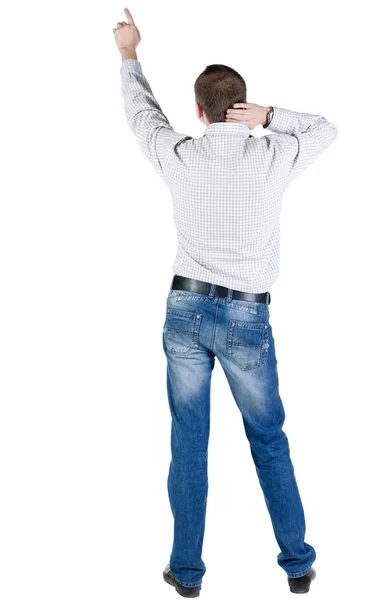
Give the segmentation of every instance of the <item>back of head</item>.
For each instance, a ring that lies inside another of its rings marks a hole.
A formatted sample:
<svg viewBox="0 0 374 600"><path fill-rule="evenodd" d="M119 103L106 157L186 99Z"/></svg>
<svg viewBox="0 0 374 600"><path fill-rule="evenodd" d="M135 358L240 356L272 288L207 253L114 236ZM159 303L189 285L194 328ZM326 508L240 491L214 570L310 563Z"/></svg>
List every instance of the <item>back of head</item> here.
<svg viewBox="0 0 374 600"><path fill-rule="evenodd" d="M207 66L197 79L194 86L195 98L205 112L206 116L210 123L219 122L224 122L226 110L231 107L234 103L241 102L246 102L246 83L240 74L229 66L218 64L213 64Z"/></svg>

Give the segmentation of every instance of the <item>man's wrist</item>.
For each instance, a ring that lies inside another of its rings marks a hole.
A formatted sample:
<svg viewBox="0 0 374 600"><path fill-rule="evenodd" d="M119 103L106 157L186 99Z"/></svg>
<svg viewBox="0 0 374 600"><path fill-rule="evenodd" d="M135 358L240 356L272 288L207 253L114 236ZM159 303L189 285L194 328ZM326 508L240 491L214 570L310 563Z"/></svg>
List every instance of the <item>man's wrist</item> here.
<svg viewBox="0 0 374 600"><path fill-rule="evenodd" d="M263 123L263 127L265 128L269 127L273 117L273 114L274 110L272 106L265 108L265 122Z"/></svg>
<svg viewBox="0 0 374 600"><path fill-rule="evenodd" d="M266 122L268 119L268 113L270 109L270 106L264 106L264 112L261 124L264 128L266 124Z"/></svg>
<svg viewBox="0 0 374 600"><path fill-rule="evenodd" d="M137 60L137 54L135 49L131 48L124 48L120 50L122 61L129 59L133 59Z"/></svg>

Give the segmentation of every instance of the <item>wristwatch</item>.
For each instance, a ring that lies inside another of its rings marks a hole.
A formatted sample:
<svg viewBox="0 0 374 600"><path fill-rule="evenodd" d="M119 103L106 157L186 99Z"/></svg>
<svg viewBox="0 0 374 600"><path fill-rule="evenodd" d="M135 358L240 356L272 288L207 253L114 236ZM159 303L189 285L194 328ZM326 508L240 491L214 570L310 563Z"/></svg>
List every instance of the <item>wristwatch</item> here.
<svg viewBox="0 0 374 600"><path fill-rule="evenodd" d="M274 107L270 105L269 110L267 113L267 116L265 125L262 127L267 128L268 128L272 120L274 113Z"/></svg>

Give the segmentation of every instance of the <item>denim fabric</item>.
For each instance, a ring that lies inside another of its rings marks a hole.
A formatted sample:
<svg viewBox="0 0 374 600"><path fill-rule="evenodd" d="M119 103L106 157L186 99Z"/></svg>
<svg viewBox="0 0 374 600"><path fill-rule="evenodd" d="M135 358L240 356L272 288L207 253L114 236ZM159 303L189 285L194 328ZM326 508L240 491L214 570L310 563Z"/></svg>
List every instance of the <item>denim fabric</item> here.
<svg viewBox="0 0 374 600"><path fill-rule="evenodd" d="M232 299L232 290L228 290L227 297L215 297L213 284L209 295L183 290L170 290L166 301L166 315L163 330L163 346L167 361L167 391L171 417L171 460L167 483L171 509L174 520L174 536L170 560L170 571L177 581L184 586L196 586L201 584L206 568L202 555L208 488L207 466L210 423L210 399L211 377L216 357L220 361L236 403L242 415L245 431L277 542L281 551L277 556L278 563L290 577L298 577L308 573L316 557L315 549L304 541L305 531L304 513L290 457L288 439L282 428L285 418L285 411L279 394L277 364L272 328L269 322L269 304Z"/></svg>

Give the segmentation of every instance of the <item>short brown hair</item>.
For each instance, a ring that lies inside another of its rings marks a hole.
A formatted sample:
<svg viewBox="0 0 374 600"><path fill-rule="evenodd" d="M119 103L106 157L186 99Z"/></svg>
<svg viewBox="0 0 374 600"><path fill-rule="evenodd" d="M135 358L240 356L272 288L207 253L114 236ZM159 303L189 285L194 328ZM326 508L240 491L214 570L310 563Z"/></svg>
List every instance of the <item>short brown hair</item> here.
<svg viewBox="0 0 374 600"><path fill-rule="evenodd" d="M228 66L221 64L212 64L207 66L203 72L198 77L194 85L195 99L202 107L210 123L219 122L224 122L226 110L235 103L240 102L246 102L246 84L242 76L235 70Z"/></svg>

